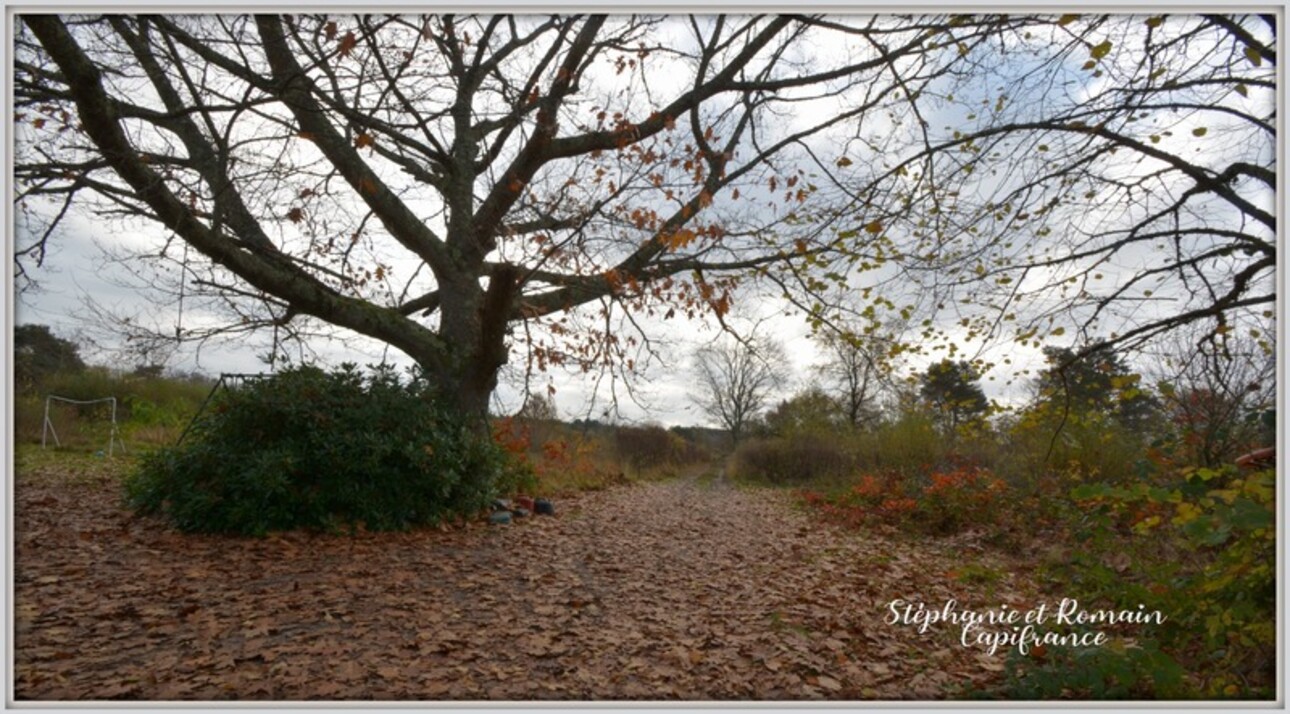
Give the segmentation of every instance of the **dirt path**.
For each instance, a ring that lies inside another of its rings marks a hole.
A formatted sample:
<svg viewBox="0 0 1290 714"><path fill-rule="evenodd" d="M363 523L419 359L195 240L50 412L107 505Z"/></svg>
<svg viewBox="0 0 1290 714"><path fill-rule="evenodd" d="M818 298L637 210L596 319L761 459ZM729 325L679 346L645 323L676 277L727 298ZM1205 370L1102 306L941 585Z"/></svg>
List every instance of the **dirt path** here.
<svg viewBox="0 0 1290 714"><path fill-rule="evenodd" d="M997 678L1002 660L956 646L956 632L919 634L883 623L893 598L939 604L951 598L982 608L1017 602L1008 574L983 589L956 580L951 569L981 558L948 542L930 543L914 552L877 536L839 531L798 511L784 492L692 479L623 487L558 502L559 516L445 532L343 536L291 534L258 540L179 535L156 521L132 518L118 506L116 484L108 480L71 483L38 475L19 478L17 489L16 632L16 692L19 699L313 699L444 700L621 699L940 699L955 696L965 684Z"/></svg>

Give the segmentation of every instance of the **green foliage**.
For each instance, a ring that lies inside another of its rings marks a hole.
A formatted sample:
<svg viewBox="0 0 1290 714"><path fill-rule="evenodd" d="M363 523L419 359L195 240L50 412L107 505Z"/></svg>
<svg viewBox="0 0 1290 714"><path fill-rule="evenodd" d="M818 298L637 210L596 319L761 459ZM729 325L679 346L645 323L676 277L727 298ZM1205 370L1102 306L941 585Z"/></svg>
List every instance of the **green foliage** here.
<svg viewBox="0 0 1290 714"><path fill-rule="evenodd" d="M131 447L141 443L171 443L193 416L211 388L211 381L198 375L185 377L143 376L122 373L103 367L88 367L80 370L47 374L23 393L15 396L15 434L18 441L37 443L41 440L45 401L50 394L78 400L91 400L114 396L117 400L117 420L120 436ZM110 407L104 403L84 406L55 403L50 410L50 418L64 446L101 448L110 427Z"/></svg>
<svg viewBox="0 0 1290 714"><path fill-rule="evenodd" d="M1136 644L1149 653L1157 650L1189 671L1205 675L1187 683L1189 695L1207 698L1266 698L1274 692L1276 619L1275 471L1264 471L1242 475L1232 469L1188 469L1169 485L1091 483L1075 487L1069 494L1084 515L1074 533L1080 553L1069 562L1048 564L1048 578L1116 606L1133 607L1140 603L1166 614L1168 619ZM1168 671L1161 684L1159 668L1168 666L1164 659L1129 650L1099 654L1105 668L1151 665L1148 694L1160 697L1178 696ZM1068 687L1082 686L1081 694L1096 696L1092 683L1066 681Z"/></svg>
<svg viewBox="0 0 1290 714"><path fill-rule="evenodd" d="M72 342L55 336L47 325L36 324L16 325L13 332L14 344L14 373L15 385L20 389L29 389L48 376L60 372L79 372L86 368L79 354L79 348Z"/></svg>
<svg viewBox="0 0 1290 714"><path fill-rule="evenodd" d="M1133 372L1117 352L1104 348L1079 356L1072 348L1050 346L1043 349L1048 366L1040 375L1038 382L1041 397L1056 408L1078 414L1091 412L1109 416L1125 429L1144 429L1159 413L1159 401L1142 383L1141 376Z"/></svg>
<svg viewBox="0 0 1290 714"><path fill-rule="evenodd" d="M438 405L426 381L417 376L404 384L390 368L379 368L365 375L350 364L331 372L304 366L220 394L181 445L159 450L145 457L127 483L128 503L141 512L164 515L182 530L260 535L269 531L302 528L332 529L343 526L385 530L432 524L480 510L499 491L520 476L502 450L474 425L461 421Z"/></svg>
<svg viewBox="0 0 1290 714"><path fill-rule="evenodd" d="M1002 689L1008 698L1042 700L1077 698L1094 700L1156 698L1165 699L1183 699L1192 697L1184 682L1185 669L1152 641L1127 646L1118 641L1108 646L1087 648L1048 647L1042 657L1024 656L1013 650L1007 664L1008 675Z"/></svg>
<svg viewBox="0 0 1290 714"><path fill-rule="evenodd" d="M822 434L841 431L844 424L843 405L818 387L811 387L778 404L765 415L764 419L766 431L775 436L792 437L804 434Z"/></svg>
<svg viewBox="0 0 1290 714"><path fill-rule="evenodd" d="M933 408L942 422L942 426L950 432L956 431L958 427L985 415L989 405L984 393L978 383L981 374L968 362L946 359L929 366L927 370L920 378L920 394Z"/></svg>
<svg viewBox="0 0 1290 714"><path fill-rule="evenodd" d="M1125 428L1110 415L1094 411L1064 412L1060 405L1047 401L1038 404L1020 414L1006 431L1007 448L1000 456L999 470L1018 485L1044 475L1057 474L1064 480L1095 480L1119 483L1135 480L1140 476L1145 455L1146 441L1142 432Z"/></svg>
<svg viewBox="0 0 1290 714"><path fill-rule="evenodd" d="M866 471L893 471L909 476L929 473L936 465L946 460L950 450L948 443L937 430L935 423L930 414L920 411L905 411L895 419L871 429L854 435L851 439L857 459L857 468Z"/></svg>

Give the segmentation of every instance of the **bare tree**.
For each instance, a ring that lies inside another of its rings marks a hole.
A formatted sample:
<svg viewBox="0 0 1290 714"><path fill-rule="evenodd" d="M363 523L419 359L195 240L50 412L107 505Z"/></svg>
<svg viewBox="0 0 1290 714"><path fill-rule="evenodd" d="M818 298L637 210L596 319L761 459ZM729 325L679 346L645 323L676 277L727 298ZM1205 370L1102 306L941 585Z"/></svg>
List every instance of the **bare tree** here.
<svg viewBox="0 0 1290 714"><path fill-rule="evenodd" d="M483 416L501 368L519 346L525 371L562 366L626 377L658 358L641 317L723 316L750 282L771 281L816 324L838 317L846 295L863 299L855 314L873 322L920 317L923 332L907 349L987 339L1039 344L1072 330L1129 348L1186 323L1209 320L1218 331L1275 301L1276 18L1250 15L605 17L601 16L59 16L21 15L14 48L17 200L25 225L17 270L40 263L63 216L81 210L120 227L153 226L148 254L178 285L169 295L228 315L222 329L309 333L318 321L382 341L414 358L461 410Z"/></svg>
<svg viewBox="0 0 1290 714"><path fill-rule="evenodd" d="M1276 436L1265 420L1276 403L1276 360L1269 344L1260 345L1258 337L1234 334L1217 339L1203 339L1199 329L1179 331L1157 356L1152 370L1165 410L1177 432L1176 439L1182 463L1213 467L1229 462L1246 451L1272 443Z"/></svg>
<svg viewBox="0 0 1290 714"><path fill-rule="evenodd" d="M895 312L926 317L916 348L949 343L951 357L962 342L1011 340L1030 346L1071 339L1093 351L1109 345L1131 350L1185 324L1201 322L1218 331L1272 310L1275 301L1277 109L1276 18L1270 15L1072 15L1037 17L999 32L994 42L961 48L972 68L919 106L923 129L905 148L887 146L884 174L840 182L841 206L832 222L841 238L864 243L853 251L866 299L858 312L876 323ZM833 271L854 285L858 275ZM874 131L870 141L890 141Z"/></svg>
<svg viewBox="0 0 1290 714"><path fill-rule="evenodd" d="M787 251L783 232L803 219L817 191L806 171L814 139L873 117L910 117L920 91L964 62L959 46L973 47L1012 21L1003 18L747 16L743 17L537 16L72 16L22 15L15 48L18 201L31 229L19 248L19 270L41 261L59 221L71 210L92 210L101 218L160 228L147 252L169 267L179 288L169 293L231 314L228 330L290 329L312 318L384 342L414 358L462 410L482 415L513 345L523 345L527 370L562 366L628 375L654 355L637 315L724 315L742 280L841 249L828 234L804 235ZM180 244L194 249L177 266Z"/></svg>
<svg viewBox="0 0 1290 714"><path fill-rule="evenodd" d="M775 393L787 380L787 358L781 343L757 334L746 340L736 340L726 334L725 339L700 349L694 354L695 391L690 397L703 412L727 429L734 444L738 445L755 417L769 404Z"/></svg>
<svg viewBox="0 0 1290 714"><path fill-rule="evenodd" d="M820 337L827 357L823 370L832 392L836 397L847 423L856 428L871 426L881 415L880 396L892 390L893 380L892 352L900 340L896 334L889 332L872 332L867 335L847 331L841 332L827 331Z"/></svg>

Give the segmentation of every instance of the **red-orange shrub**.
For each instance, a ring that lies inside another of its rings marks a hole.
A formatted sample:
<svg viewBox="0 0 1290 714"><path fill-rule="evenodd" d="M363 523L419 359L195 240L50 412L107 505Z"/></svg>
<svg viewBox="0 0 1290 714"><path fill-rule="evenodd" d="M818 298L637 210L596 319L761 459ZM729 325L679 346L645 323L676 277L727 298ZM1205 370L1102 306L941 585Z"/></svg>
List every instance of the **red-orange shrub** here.
<svg viewBox="0 0 1290 714"><path fill-rule="evenodd" d="M994 523L999 498L1006 490L1006 484L986 469L962 466L951 470L932 473L926 485L916 485L894 473L861 475L852 487L831 497L810 490L799 493L804 502L829 520L855 526L866 522L888 524L912 530L951 533L974 523Z"/></svg>

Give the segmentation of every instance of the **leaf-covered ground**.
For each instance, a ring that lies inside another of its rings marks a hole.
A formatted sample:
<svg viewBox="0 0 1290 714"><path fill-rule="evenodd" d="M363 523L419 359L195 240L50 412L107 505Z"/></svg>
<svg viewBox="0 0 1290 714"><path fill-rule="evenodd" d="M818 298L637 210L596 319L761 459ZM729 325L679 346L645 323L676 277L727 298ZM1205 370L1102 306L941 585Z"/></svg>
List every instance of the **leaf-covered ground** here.
<svg viewBox="0 0 1290 714"><path fill-rule="evenodd" d="M70 476L55 467L20 468L16 486L16 696L34 700L165 699L540 700L544 699L843 700L946 699L1001 676L1003 658L959 647L952 627L920 636L913 629L885 624L891 599L940 603L952 598L970 607L1022 606L1026 598L999 564L961 542L934 540L918 544L825 526L794 507L790 494L692 478L624 487L559 501L557 518L530 518L505 526L396 534L318 535L295 533L259 539L180 535L156 520L135 518L120 506L118 481L112 474ZM990 576L971 586L953 577L968 562Z"/></svg>

